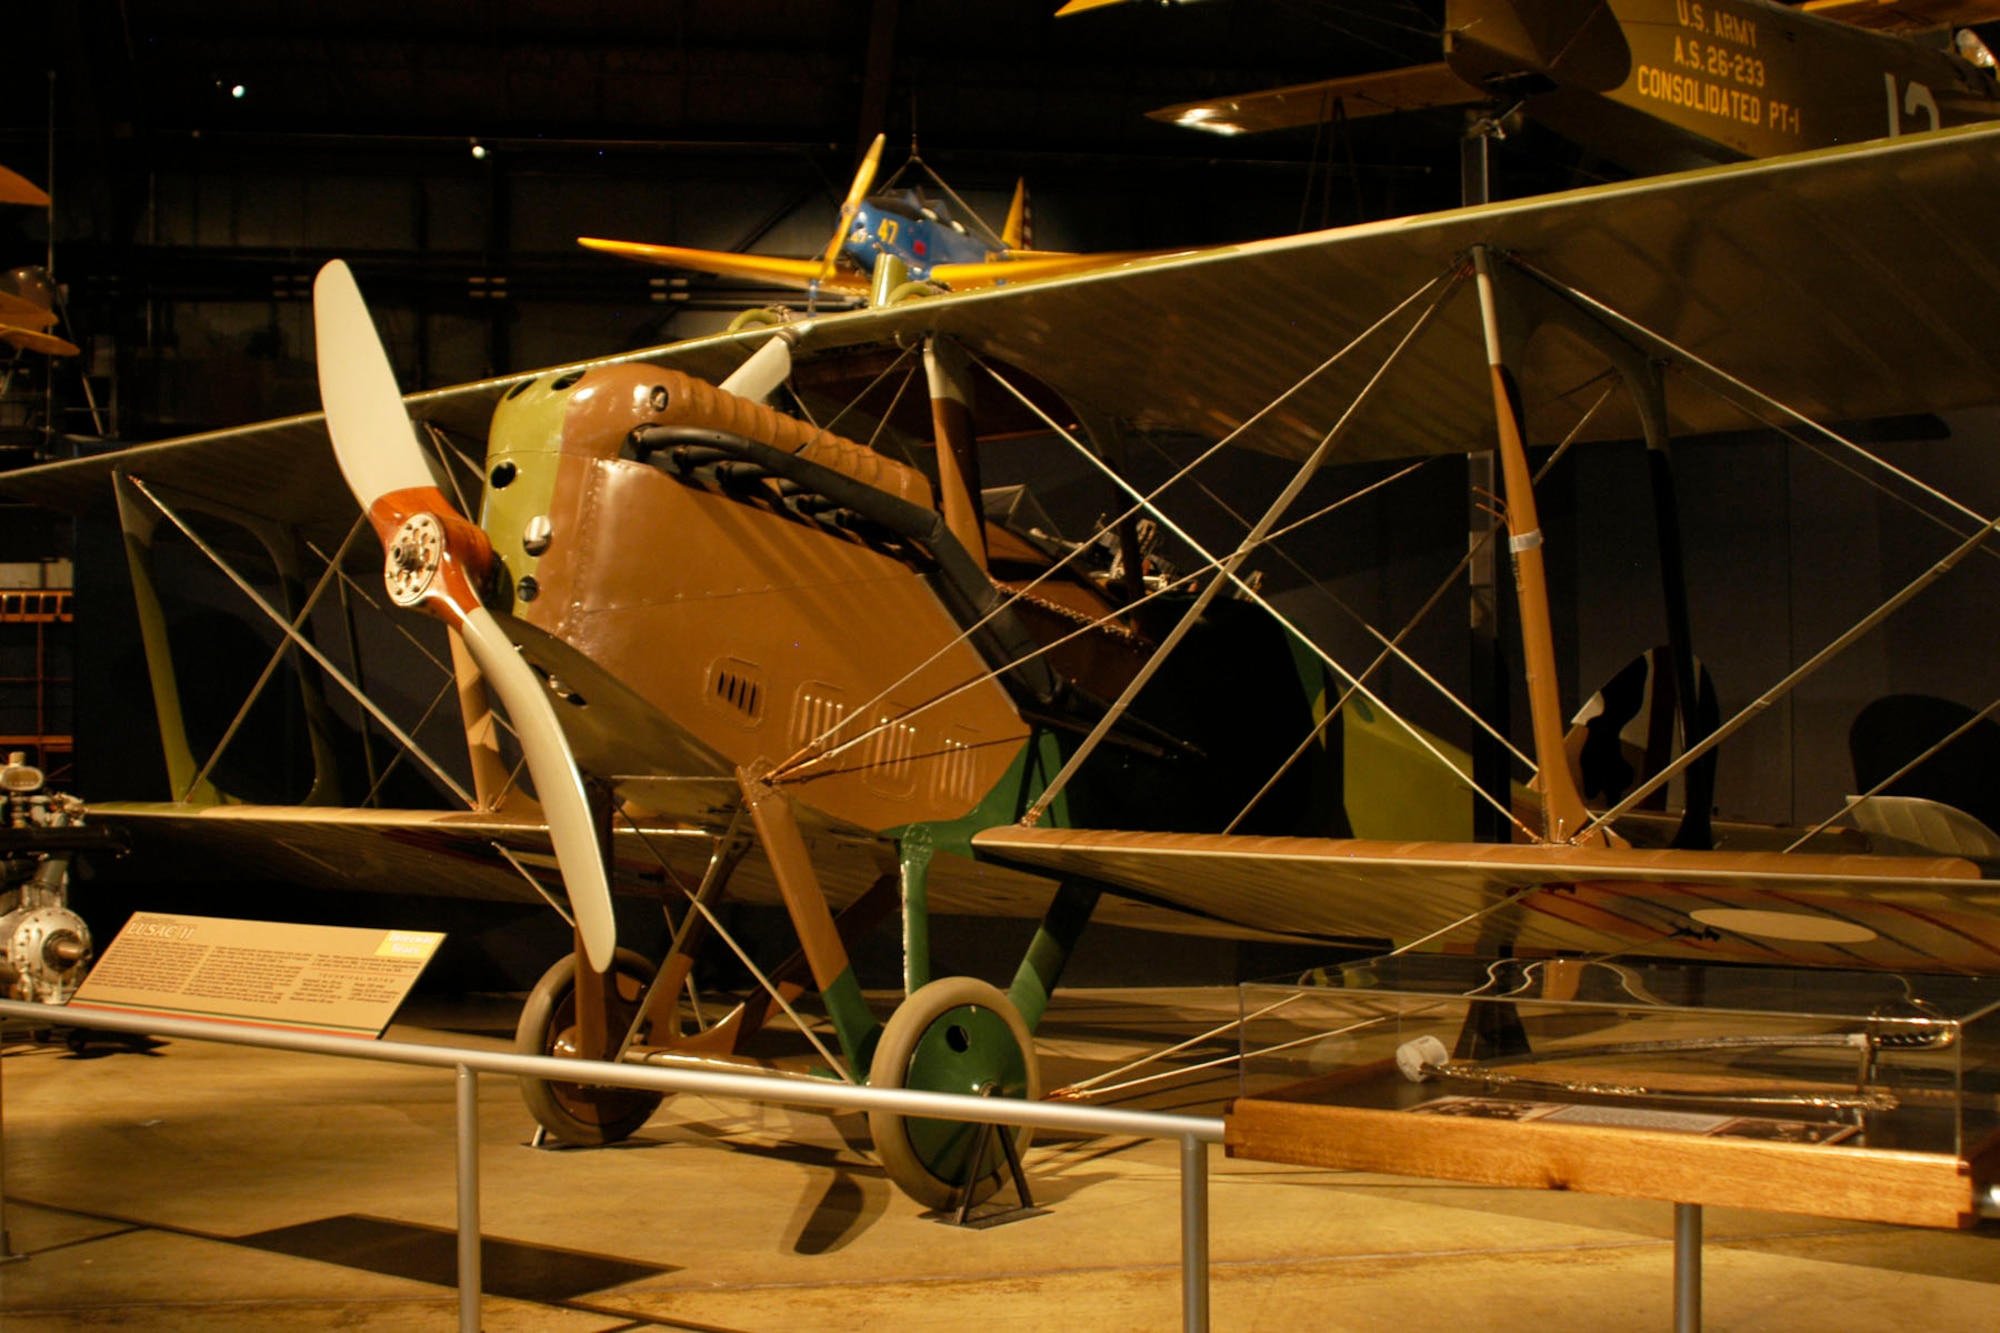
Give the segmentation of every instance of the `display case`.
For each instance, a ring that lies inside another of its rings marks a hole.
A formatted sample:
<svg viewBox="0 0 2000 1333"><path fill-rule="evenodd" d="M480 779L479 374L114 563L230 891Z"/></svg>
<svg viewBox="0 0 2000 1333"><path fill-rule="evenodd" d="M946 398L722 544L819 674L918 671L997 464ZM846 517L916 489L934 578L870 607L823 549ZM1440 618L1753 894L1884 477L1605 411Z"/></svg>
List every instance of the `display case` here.
<svg viewBox="0 0 2000 1333"><path fill-rule="evenodd" d="M1979 1216L2000 1128L2000 979L1570 959L1486 959L1412 952L1242 986L1243 1093L1229 1113L1229 1151L1236 1156L1436 1177L1944 1226L1968 1225Z"/></svg>

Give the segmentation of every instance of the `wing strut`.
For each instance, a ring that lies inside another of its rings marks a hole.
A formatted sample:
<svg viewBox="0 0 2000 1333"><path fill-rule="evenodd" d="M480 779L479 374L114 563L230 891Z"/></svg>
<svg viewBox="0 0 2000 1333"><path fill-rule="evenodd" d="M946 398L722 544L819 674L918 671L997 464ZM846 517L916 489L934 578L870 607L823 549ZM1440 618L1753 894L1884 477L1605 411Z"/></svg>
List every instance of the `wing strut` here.
<svg viewBox="0 0 2000 1333"><path fill-rule="evenodd" d="M965 374L965 360L952 340L933 335L924 339L923 360L931 396L941 505L947 527L983 571L988 566L981 499L979 460L970 411L971 389Z"/></svg>
<svg viewBox="0 0 2000 1333"><path fill-rule="evenodd" d="M1822 452L1822 444L1800 437L1799 428L1838 445L1979 525L1967 534L1917 506L1912 506L1964 540L1874 611L1834 639L1707 736L1686 746L1681 756L1592 820L1589 829L1607 827L1688 769L1831 660L2000 532L2000 518L1988 518L1723 370L1680 345L1649 330L1618 311L1511 255L1512 265L1643 352L1687 374L1696 383L1757 419L1767 419L1786 435ZM1909 500L1877 482L1878 487L1906 504Z"/></svg>
<svg viewBox="0 0 2000 1333"><path fill-rule="evenodd" d="M1563 751L1564 719L1561 715L1542 546L1543 541L1531 476L1520 431L1516 390L1503 361L1489 251L1480 245L1473 252L1499 440L1499 453L1506 501L1505 516L1517 579L1517 597L1527 687L1544 814L1544 836L1551 841L1566 842L1581 837L1590 820Z"/></svg>

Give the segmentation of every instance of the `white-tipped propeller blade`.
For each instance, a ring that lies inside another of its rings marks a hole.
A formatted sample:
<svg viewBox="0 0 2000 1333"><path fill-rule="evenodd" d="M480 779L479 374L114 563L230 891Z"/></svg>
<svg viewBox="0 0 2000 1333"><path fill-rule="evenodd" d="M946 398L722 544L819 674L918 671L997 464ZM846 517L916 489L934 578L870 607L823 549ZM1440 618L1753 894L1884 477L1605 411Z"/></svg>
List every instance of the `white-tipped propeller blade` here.
<svg viewBox="0 0 2000 1333"><path fill-rule="evenodd" d="M546 688L488 610L476 606L458 627L465 643L512 720L547 818L554 851L564 877L576 923L592 967L601 973L610 971L616 943L612 904L595 825L579 770Z"/></svg>
<svg viewBox="0 0 2000 1333"><path fill-rule="evenodd" d="M610 971L615 950L615 926L607 876L586 789L549 694L491 614L465 588L466 571L485 568L489 557L481 531L462 518L435 485L368 310L346 264L336 260L323 267L314 285L319 385L337 460L350 487L387 545L410 512L436 512L446 547L438 576L426 579L418 605L458 631L515 725L541 803L590 966L601 972ZM391 505L376 504L388 496L400 497Z"/></svg>
<svg viewBox="0 0 2000 1333"><path fill-rule="evenodd" d="M349 267L336 259L321 268L314 285L314 311L320 391L339 466L364 512L386 493L436 485L407 414L386 353Z"/></svg>

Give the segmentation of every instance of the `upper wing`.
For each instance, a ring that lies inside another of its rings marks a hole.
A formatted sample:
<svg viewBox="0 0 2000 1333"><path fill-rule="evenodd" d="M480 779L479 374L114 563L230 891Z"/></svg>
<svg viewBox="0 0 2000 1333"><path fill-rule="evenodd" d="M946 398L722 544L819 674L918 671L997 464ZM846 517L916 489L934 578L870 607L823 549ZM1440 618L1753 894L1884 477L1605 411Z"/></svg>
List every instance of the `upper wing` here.
<svg viewBox="0 0 2000 1333"><path fill-rule="evenodd" d="M1169 106L1146 113L1150 118L1194 129L1229 135L1260 132L1328 122L1338 114L1354 119L1395 112L1471 104L1488 100L1489 94L1464 80L1441 61Z"/></svg>
<svg viewBox="0 0 2000 1333"><path fill-rule="evenodd" d="M1148 260L1092 273L808 321L798 351L940 331L1035 376L1083 407L1145 427L1223 434L1296 389L1240 443L1296 457L1313 449L1376 366L1356 355L1313 377L1314 369L1477 243L1506 250L1819 421L1938 411L1995 400L2000 328L1989 311L2000 268L1988 237L2000 207L2000 129L1982 126ZM1408 353L1342 441L1344 461L1481 449L1494 438L1478 304L1463 290ZM1603 358L1553 338L1537 345L1522 377L1534 443L1562 439L1599 391ZM1704 394L1674 393L1669 403L1678 431L1740 429L1753 423L1740 411ZM1595 437L1636 438L1636 419L1609 412L1592 425Z"/></svg>
<svg viewBox="0 0 2000 1333"><path fill-rule="evenodd" d="M588 248L643 262L726 276L761 278L804 290L813 288L847 297L865 297L869 289L869 281L851 272L838 269L823 275L824 261L734 252L721 252L677 246L579 236L579 243Z"/></svg>
<svg viewBox="0 0 2000 1333"><path fill-rule="evenodd" d="M1980 879L1977 866L1963 859L1737 853L1115 832L1009 827L980 832L973 840L978 851L1016 865L1098 881L1143 901L1171 906L1228 926L1413 942L1459 921L1454 942L1595 953L1634 951L1739 961L1985 972L2000 964L2000 883Z"/></svg>
<svg viewBox="0 0 2000 1333"><path fill-rule="evenodd" d="M1818 421L1941 411L1995 400L2000 324L1990 316L2000 265L1989 238L2000 209L2000 127L1980 126L1118 265L1082 274L811 318L790 324L799 355L949 333L990 361L1019 367L1083 408L1141 427L1221 435L1290 394L1240 439L1244 445L1295 457L1314 449L1375 367L1354 355L1315 375L1315 368L1478 243L1506 250ZM109 502L104 477L114 466L238 498L251 512L338 513L337 539L353 512L334 471L317 413L269 424L5 474L0 492L72 511ZM1492 444L1492 410L1477 303L1461 292L1410 350L1342 442L1343 461L1478 450ZM1534 443L1562 438L1597 394L1603 358L1561 340L1537 345L1521 379ZM656 361L711 380L723 377L773 330L758 328L576 365ZM497 398L525 375L410 396L411 415L480 437ZM1703 393L1676 393L1669 401L1677 431L1737 429L1754 423L1741 411ZM1596 438L1634 438L1637 421L1614 409L1592 423Z"/></svg>
<svg viewBox="0 0 2000 1333"><path fill-rule="evenodd" d="M0 290L0 320L15 327L43 331L51 329L58 320L55 312L13 292Z"/></svg>
<svg viewBox="0 0 2000 1333"><path fill-rule="evenodd" d="M996 259L983 262L937 263L928 271L931 279L954 291L1019 282L1027 282L1115 267L1175 251L1079 253L1012 251Z"/></svg>
<svg viewBox="0 0 2000 1333"><path fill-rule="evenodd" d="M56 335L36 330L0 323L0 342L52 356L73 356L79 354L78 346Z"/></svg>
<svg viewBox="0 0 2000 1333"><path fill-rule="evenodd" d="M246 513L284 520L323 544L338 545L358 512L334 460L322 413L316 412L129 447L110 453L0 473L0 494L74 514L107 513L114 504L110 475L124 473ZM638 361L670 364L713 382L728 376L771 332L769 328L721 335L407 395L404 403L412 418L473 440L484 440L495 403L511 388L534 378Z"/></svg>
<svg viewBox="0 0 2000 1333"><path fill-rule="evenodd" d="M578 237L580 245L636 260L720 275L763 278L800 289L815 288L845 297L866 297L871 284L864 278L839 268L822 279L823 260L711 251L657 244ZM1011 252L991 261L934 264L928 271L930 279L950 289L957 290L1041 279L1110 267L1162 252L1077 254L1049 252Z"/></svg>

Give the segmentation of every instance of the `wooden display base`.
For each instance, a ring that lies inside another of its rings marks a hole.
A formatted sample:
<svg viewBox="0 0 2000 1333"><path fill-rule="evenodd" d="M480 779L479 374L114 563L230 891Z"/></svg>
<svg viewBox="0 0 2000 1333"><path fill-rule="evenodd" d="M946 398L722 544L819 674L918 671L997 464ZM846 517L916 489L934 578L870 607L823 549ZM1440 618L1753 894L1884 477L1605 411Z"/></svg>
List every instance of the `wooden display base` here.
<svg viewBox="0 0 2000 1333"><path fill-rule="evenodd" d="M1700 1207L1711 1205L1940 1228L1968 1228L1980 1220L1980 1203L2000 1166L2000 1132L1963 1157L1832 1144L1806 1144L1616 1127L1445 1115L1319 1103L1336 1085L1350 1094L1375 1083L1377 1095L1393 1102L1416 1088L1382 1065L1231 1102L1225 1114L1225 1150L1231 1158L1402 1175L1506 1187L1559 1190L1670 1201L1676 1204L1676 1330L1700 1327Z"/></svg>
<svg viewBox="0 0 2000 1333"><path fill-rule="evenodd" d="M1435 1116L1247 1097L1234 1102L1225 1116L1225 1147L1230 1157L1510 1187L1559 1190L1942 1228L1972 1227L1979 1220L1977 1200L1997 1163L1993 1138L1968 1158L1833 1145L1807 1145L1618 1128Z"/></svg>

